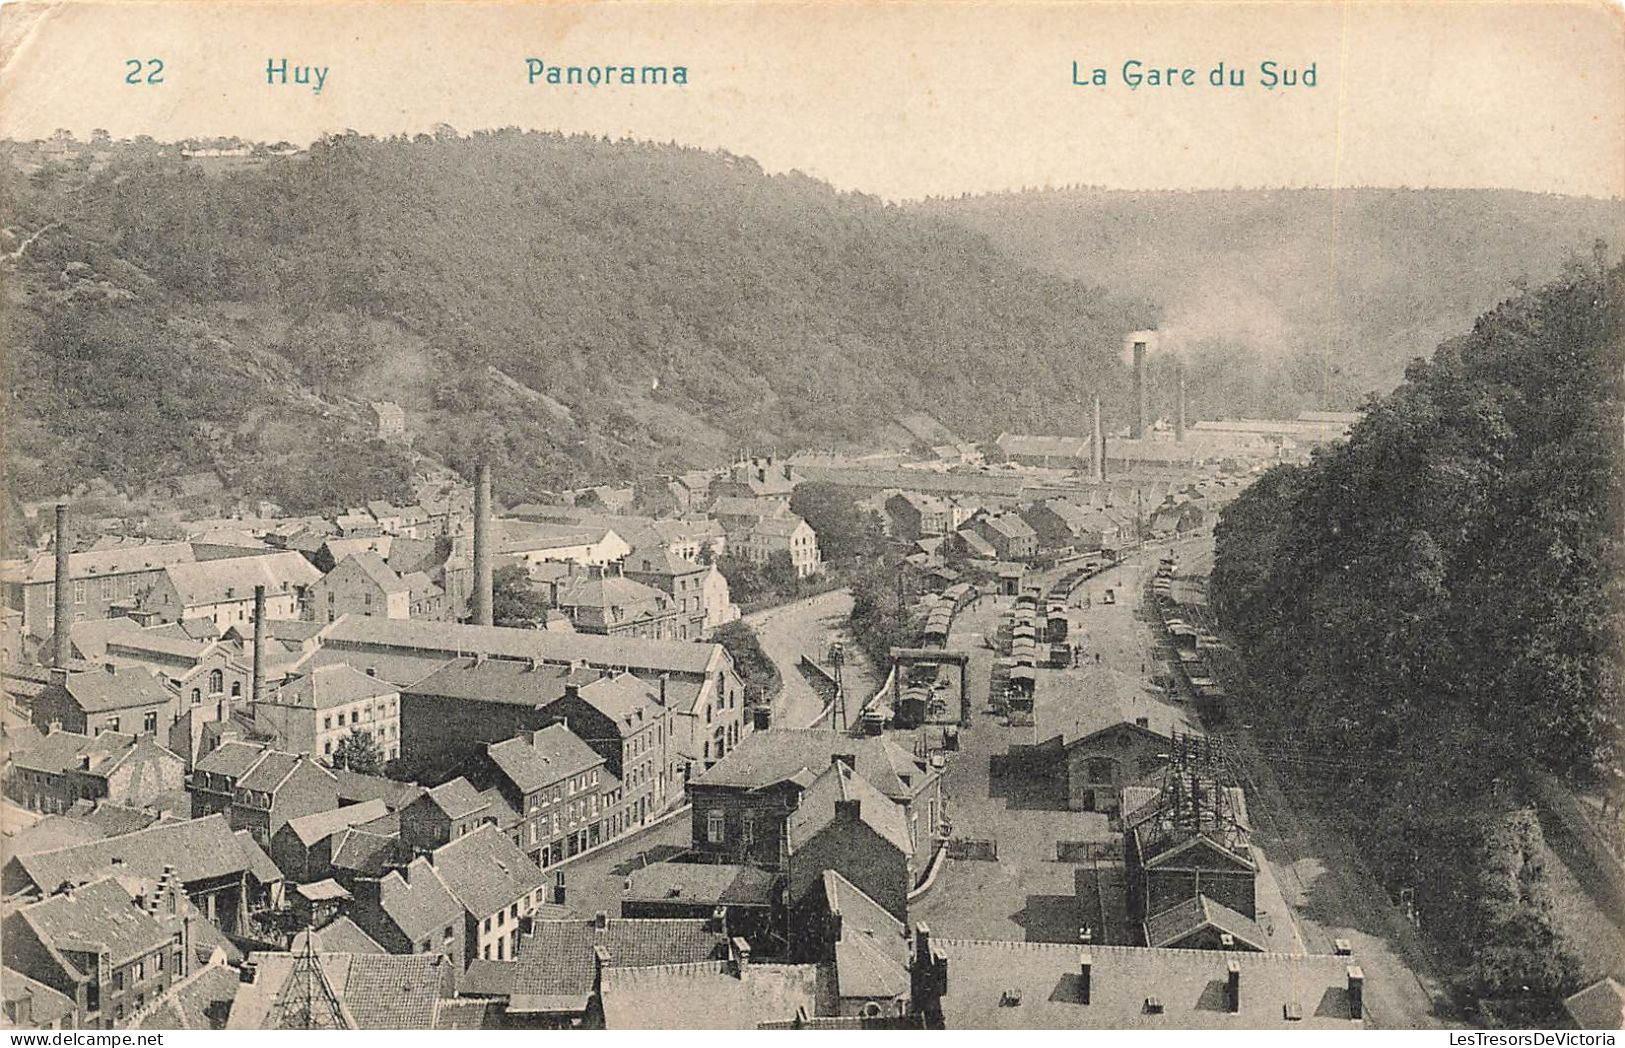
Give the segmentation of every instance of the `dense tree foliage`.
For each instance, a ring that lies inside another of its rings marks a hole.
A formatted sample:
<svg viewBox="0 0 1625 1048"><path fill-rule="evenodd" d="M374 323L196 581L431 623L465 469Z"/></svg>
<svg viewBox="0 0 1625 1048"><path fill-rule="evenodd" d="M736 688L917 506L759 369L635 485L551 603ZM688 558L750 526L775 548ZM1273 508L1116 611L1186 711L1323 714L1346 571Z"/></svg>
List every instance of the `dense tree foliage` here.
<svg viewBox="0 0 1625 1048"><path fill-rule="evenodd" d="M1121 331L1150 321L1151 313L1011 262L978 233L794 175L769 177L748 159L668 146L509 131L380 140L349 134L317 142L307 154L211 167L203 162L122 150L103 170L49 167L30 176L0 163L0 201L21 236L40 233L18 260L17 304L6 330L17 411L15 465L29 493L52 493L95 473L127 486L208 467L252 484L281 453L315 451L317 419L364 440L368 399L392 399L408 409L416 448L463 470L477 453L492 457L504 499L714 460L740 445L822 446L856 439L903 410L926 409L971 435L1076 421L1086 390L1127 386L1116 354ZM287 499L284 479L259 484Z"/></svg>
<svg viewBox="0 0 1625 1048"><path fill-rule="evenodd" d="M1625 457L1622 452L1625 272L1575 264L1551 287L1516 297L1481 318L1469 335L1442 344L1430 362L1416 362L1394 394L1373 401L1348 440L1302 467L1278 467L1246 491L1220 518L1212 590L1222 619L1235 635L1261 707L1256 712L1345 799L1353 830L1392 887L1414 887L1426 926L1476 957L1463 976L1473 994L1557 993L1572 975L1552 932L1539 884L1539 831L1519 816L1527 774L1551 774L1584 786L1618 771L1622 717L1621 587L1625 585Z"/></svg>
<svg viewBox="0 0 1625 1048"><path fill-rule="evenodd" d="M492 574L492 620L496 626L529 627L544 624L549 610L547 599L530 579L526 569L518 565L507 565L494 570Z"/></svg>
<svg viewBox="0 0 1625 1048"><path fill-rule="evenodd" d="M711 639L726 648L743 683L747 704L756 705L770 702L780 689L781 681L777 667L762 648L758 635L750 624L740 619L719 627Z"/></svg>
<svg viewBox="0 0 1625 1048"><path fill-rule="evenodd" d="M383 775L386 767L383 751L371 733L357 729L339 740L334 749L332 760L334 766L367 775Z"/></svg>
<svg viewBox="0 0 1625 1048"><path fill-rule="evenodd" d="M885 547L883 526L877 513L859 509L852 489L824 482L807 482L797 486L790 500L790 510L808 522L817 535L821 556L827 566L839 569L881 558Z"/></svg>
<svg viewBox="0 0 1625 1048"><path fill-rule="evenodd" d="M872 569L855 576L851 585L853 604L847 628L874 667L890 666L890 650L895 647L911 647L917 645L924 618L907 600L897 584L897 560L889 557L886 561L874 563Z"/></svg>

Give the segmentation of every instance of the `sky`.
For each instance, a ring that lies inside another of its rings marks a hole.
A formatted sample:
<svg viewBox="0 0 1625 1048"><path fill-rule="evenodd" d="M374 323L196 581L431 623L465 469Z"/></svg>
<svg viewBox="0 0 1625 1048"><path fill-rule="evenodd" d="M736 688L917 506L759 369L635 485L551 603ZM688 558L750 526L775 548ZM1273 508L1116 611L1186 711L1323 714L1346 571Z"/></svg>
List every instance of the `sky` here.
<svg viewBox="0 0 1625 1048"><path fill-rule="evenodd" d="M225 135L302 143L345 128L383 136L449 124L462 131L510 126L684 143L752 157L772 172L798 170L846 189L897 199L1076 184L1132 189L1328 186L1489 187L1625 197L1625 8L1601 3L1043 3L1035 2L755 3L627 2L511 4L131 2L11 4L0 10L0 135L39 138L59 128L165 139ZM555 86L527 83L527 58L553 65L685 65L687 86ZM1130 90L1120 76L1126 61L1194 69L1196 85ZM265 83L269 59L326 70L322 88ZM1264 60L1315 72L1315 85L1264 90L1257 73ZM1213 89L1206 79L1217 62L1247 70L1246 87ZM125 83L130 61L144 72L163 60L162 84ZM1085 80L1096 66L1109 73L1106 87L1074 85L1073 62Z"/></svg>

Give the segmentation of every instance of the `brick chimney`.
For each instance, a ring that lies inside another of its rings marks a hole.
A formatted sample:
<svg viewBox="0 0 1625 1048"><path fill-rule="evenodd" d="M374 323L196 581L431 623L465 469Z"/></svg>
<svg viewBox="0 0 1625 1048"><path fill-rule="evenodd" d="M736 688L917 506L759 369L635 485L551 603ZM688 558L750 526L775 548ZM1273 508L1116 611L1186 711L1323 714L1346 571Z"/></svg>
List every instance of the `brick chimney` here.
<svg viewBox="0 0 1625 1048"><path fill-rule="evenodd" d="M1146 434L1149 413L1146 374L1146 364L1147 342L1136 338L1132 343L1133 373L1133 392L1135 403L1135 413L1131 430L1131 438L1142 439Z"/></svg>
<svg viewBox="0 0 1625 1048"><path fill-rule="evenodd" d="M252 701L258 703L264 699L265 677L264 652L266 643L266 610L264 585L254 586L253 629L252 681L251 692Z"/></svg>
<svg viewBox="0 0 1625 1048"><path fill-rule="evenodd" d="M1087 1005L1091 1002L1092 982L1092 952L1085 950L1080 954L1079 965L1079 1003Z"/></svg>
<svg viewBox="0 0 1625 1048"><path fill-rule="evenodd" d="M475 624L488 626L493 624L493 582L491 552L491 478L489 464L482 462L477 466L474 517L474 574L473 617Z"/></svg>
<svg viewBox="0 0 1625 1048"><path fill-rule="evenodd" d="M1229 959L1226 965L1227 977L1225 995L1227 1010L1232 1013L1240 1012L1240 981L1241 967L1239 962L1234 959Z"/></svg>
<svg viewBox="0 0 1625 1048"><path fill-rule="evenodd" d="M1356 965L1350 965L1347 969L1347 989L1351 1018L1358 1020L1364 1018L1363 1000L1363 985L1364 979L1362 967Z"/></svg>
<svg viewBox="0 0 1625 1048"><path fill-rule="evenodd" d="M67 505L59 503L55 508L55 541L54 628L52 666L65 667L69 660L70 641L69 636L73 620L71 584L67 535Z"/></svg>
<svg viewBox="0 0 1625 1048"><path fill-rule="evenodd" d="M1176 360L1177 393L1176 400L1175 427L1175 439L1177 443L1181 443L1185 440L1186 418L1186 384L1184 359L1181 357Z"/></svg>

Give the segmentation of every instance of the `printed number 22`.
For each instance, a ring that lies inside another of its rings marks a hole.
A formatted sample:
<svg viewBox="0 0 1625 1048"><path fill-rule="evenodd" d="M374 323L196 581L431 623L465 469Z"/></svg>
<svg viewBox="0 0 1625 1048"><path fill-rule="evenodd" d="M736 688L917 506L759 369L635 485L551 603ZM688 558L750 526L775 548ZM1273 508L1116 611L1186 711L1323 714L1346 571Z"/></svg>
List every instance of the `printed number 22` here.
<svg viewBox="0 0 1625 1048"><path fill-rule="evenodd" d="M164 68L163 60L154 58L144 63L140 60L132 59L125 62L129 70L125 78L125 84L144 84L155 85L163 83L162 73ZM151 66L146 71L143 77L143 71L146 66Z"/></svg>

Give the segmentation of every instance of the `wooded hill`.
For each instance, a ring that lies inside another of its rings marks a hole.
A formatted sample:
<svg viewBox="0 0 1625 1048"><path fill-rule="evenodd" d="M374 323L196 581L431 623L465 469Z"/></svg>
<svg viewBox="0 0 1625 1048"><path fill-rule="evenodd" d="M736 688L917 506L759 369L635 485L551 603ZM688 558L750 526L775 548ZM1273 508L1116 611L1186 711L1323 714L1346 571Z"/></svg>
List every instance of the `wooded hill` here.
<svg viewBox="0 0 1625 1048"><path fill-rule="evenodd" d="M1239 496L1219 520L1212 595L1256 686L1249 718L1280 736L1338 805L1339 816L1392 890L1414 886L1424 923L1460 965L1462 989L1475 999L1528 997L1550 1003L1573 988L1573 964L1555 932L1541 867L1540 827L1520 812L1536 776L1554 776L1578 787L1618 791L1625 706L1621 626L1625 612L1625 270L1575 264L1554 285L1510 299L1411 369L1394 393L1374 401L1346 443L1321 453L1306 467L1277 467Z"/></svg>
<svg viewBox="0 0 1625 1048"><path fill-rule="evenodd" d="M1589 259L1599 237L1618 248L1625 239L1625 203L1497 190L1319 189L1141 192L1071 188L928 201L915 207L922 214L954 218L976 229L1016 259L1043 270L1156 303L1162 324L1191 351L1190 407L1201 417L1241 414L1290 417L1301 409L1319 407L1324 389L1331 409L1353 408L1367 392L1393 389L1407 365L1524 285L1545 283L1571 258ZM1172 400L1158 389L1156 403Z"/></svg>
<svg viewBox="0 0 1625 1048"><path fill-rule="evenodd" d="M488 441L504 498L719 459L735 447L826 445L857 439L899 412L923 409L976 437L1007 428L1081 427L1086 391L1128 387L1117 353L1122 332L1149 320L1149 312L1013 262L976 232L794 175L769 178L748 159L669 146L508 131L380 141L351 134L319 142L306 154L205 172L198 161L123 150L104 166L55 164L25 176L8 167L0 191L12 249L38 231L15 265L7 332L18 492L37 497L96 474L133 486L167 475L217 467L237 489L299 506L361 496L365 474L395 475L399 452L365 443L366 399L392 399L407 408L417 448L463 470Z"/></svg>

